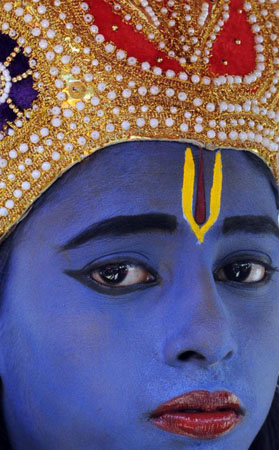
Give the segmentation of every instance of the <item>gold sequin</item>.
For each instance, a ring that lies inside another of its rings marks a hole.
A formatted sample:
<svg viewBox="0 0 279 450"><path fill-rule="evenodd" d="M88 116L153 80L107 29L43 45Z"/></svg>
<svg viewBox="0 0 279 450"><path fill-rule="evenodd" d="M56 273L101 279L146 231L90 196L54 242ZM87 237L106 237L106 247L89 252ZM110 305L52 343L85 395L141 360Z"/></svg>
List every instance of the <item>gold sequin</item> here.
<svg viewBox="0 0 279 450"><path fill-rule="evenodd" d="M68 90L70 96L74 99L83 99L84 96L86 92L86 87L82 82L78 81L72 81L74 82L70 82Z"/></svg>

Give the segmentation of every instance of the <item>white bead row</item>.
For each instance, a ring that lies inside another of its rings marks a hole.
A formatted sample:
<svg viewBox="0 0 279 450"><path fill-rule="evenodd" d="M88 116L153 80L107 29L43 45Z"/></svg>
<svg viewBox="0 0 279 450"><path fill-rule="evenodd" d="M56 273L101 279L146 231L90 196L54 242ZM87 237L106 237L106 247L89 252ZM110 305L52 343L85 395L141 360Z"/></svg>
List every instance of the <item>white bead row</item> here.
<svg viewBox="0 0 279 450"><path fill-rule="evenodd" d="M139 0L139 1L141 5L144 9L148 17L150 17L155 26L158 27L160 26L160 22L154 11L150 5L147 0Z"/></svg>
<svg viewBox="0 0 279 450"><path fill-rule="evenodd" d="M4 85L3 87L1 82L0 85L0 87L3 92L1 96L0 97L0 104L4 104L7 100L9 96L10 91L12 86L11 76L9 71L1 62L0 64L0 73L4 78Z"/></svg>
<svg viewBox="0 0 279 450"><path fill-rule="evenodd" d="M209 14L209 4L207 2L203 2L202 6L202 10L200 15L198 19L198 24L202 27L204 26L207 18Z"/></svg>

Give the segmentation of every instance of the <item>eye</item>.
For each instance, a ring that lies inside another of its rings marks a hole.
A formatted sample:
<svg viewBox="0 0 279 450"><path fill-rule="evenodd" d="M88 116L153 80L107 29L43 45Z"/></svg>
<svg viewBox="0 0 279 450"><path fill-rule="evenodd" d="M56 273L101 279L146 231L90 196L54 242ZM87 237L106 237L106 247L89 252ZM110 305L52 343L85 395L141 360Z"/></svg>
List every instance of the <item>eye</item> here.
<svg viewBox="0 0 279 450"><path fill-rule="evenodd" d="M265 280L267 277L274 270L270 267L267 267L265 264L248 261L238 261L227 264L219 269L214 273L215 279L218 281L230 281L240 283L258 283Z"/></svg>
<svg viewBox="0 0 279 450"><path fill-rule="evenodd" d="M89 276L96 282L104 286L113 287L117 288L152 282L155 280L155 276L148 271L143 265L134 263L122 262L117 263L113 263L104 265L97 268L89 272Z"/></svg>

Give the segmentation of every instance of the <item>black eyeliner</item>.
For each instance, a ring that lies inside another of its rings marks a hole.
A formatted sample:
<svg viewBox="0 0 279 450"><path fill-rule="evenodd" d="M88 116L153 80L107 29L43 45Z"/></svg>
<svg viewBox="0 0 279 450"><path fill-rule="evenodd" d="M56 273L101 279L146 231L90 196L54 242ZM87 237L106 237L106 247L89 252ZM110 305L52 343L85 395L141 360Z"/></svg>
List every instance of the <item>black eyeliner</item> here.
<svg viewBox="0 0 279 450"><path fill-rule="evenodd" d="M229 262L218 268L213 272L214 277L215 281L221 284L232 287L237 288L241 290L245 289L246 290L259 288L264 286L271 280L272 276L275 272L279 272L279 267L273 267L272 265L260 260L254 260L246 258L241 260L239 259ZM216 272L227 265L239 262L245 262L253 264L261 264L265 269L265 276L263 280L255 282L251 282L226 280L219 280L215 278Z"/></svg>
<svg viewBox="0 0 279 450"><path fill-rule="evenodd" d="M100 293L105 294L112 296L116 296L126 294L137 290L141 290L157 285L161 279L158 273L151 267L147 264L133 258L126 259L122 257L119 257L92 264L92 262L88 264L81 269L73 270L65 270L64 273L74 278L78 281L92 289ZM118 263L127 264L133 264L143 266L154 278L154 280L149 281L135 284L135 285L119 287L114 286L106 286L99 283L93 279L90 275L91 273L108 265Z"/></svg>

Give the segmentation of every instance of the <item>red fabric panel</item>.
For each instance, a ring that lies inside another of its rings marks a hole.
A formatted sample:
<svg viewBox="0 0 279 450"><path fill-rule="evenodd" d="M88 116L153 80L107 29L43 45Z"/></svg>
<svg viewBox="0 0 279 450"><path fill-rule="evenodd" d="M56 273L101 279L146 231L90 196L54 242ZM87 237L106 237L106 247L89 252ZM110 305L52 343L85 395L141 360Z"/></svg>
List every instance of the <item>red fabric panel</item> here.
<svg viewBox="0 0 279 450"><path fill-rule="evenodd" d="M243 76L255 70L256 64L256 56L254 35L248 21L246 12L243 8L243 0L232 0L231 3L230 14L230 18L225 24L223 30L213 46L212 55L210 61L210 70L216 75L221 75L225 74L234 75L239 75ZM238 45L234 40L240 40L241 44ZM223 64L225 60L229 63L227 65Z"/></svg>
<svg viewBox="0 0 279 450"><path fill-rule="evenodd" d="M183 71L184 70L177 61L168 58L165 53L160 52L147 38L146 39L142 33L136 31L132 26L124 23L120 15L116 14L112 9L111 5L102 0L86 0L90 7L90 10L95 19L95 23L99 28L100 33L104 35L106 40L112 41L117 47L127 51L128 56L133 56L137 58L139 62L148 61L151 65L160 67L164 70L171 69L177 72ZM117 24L118 28L118 31L113 31L112 26ZM160 56L163 60L160 64L157 60Z"/></svg>

